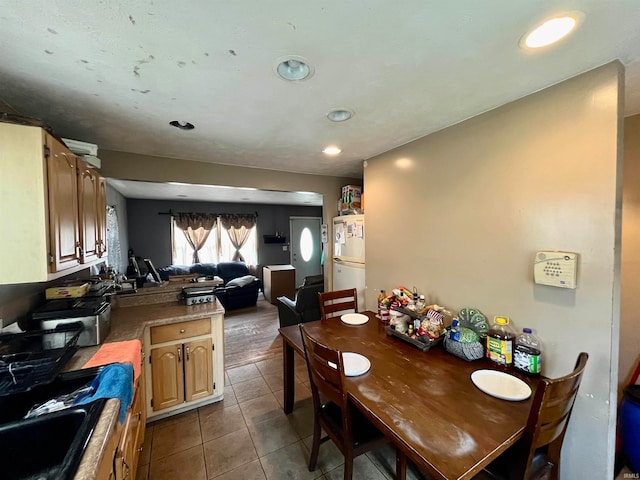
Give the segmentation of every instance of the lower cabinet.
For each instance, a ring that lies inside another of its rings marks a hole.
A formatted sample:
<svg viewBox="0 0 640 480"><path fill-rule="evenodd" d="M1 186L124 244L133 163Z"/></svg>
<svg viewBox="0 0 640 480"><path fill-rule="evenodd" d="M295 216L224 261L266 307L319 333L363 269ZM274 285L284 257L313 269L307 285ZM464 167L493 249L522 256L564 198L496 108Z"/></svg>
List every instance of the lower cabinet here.
<svg viewBox="0 0 640 480"><path fill-rule="evenodd" d="M223 315L215 315L211 317L146 328L145 334L145 346L149 360L146 366L148 377L147 383L150 393L147 403L147 415L151 417L162 414L166 415L200 405L221 399L224 386L223 369Z"/></svg>
<svg viewBox="0 0 640 480"><path fill-rule="evenodd" d="M134 386L134 395L125 420L123 424L119 424L117 419L112 431L109 434L108 442L104 448L105 454L97 466L97 473L95 478L99 480L135 480L137 467L144 440L146 419L146 414L144 402L145 396L145 385L144 372L142 372Z"/></svg>
<svg viewBox="0 0 640 480"><path fill-rule="evenodd" d="M159 410L206 397L213 394L213 387L212 354L213 344L211 338L151 349L153 404L154 410Z"/></svg>
<svg viewBox="0 0 640 480"><path fill-rule="evenodd" d="M131 406L128 412L120 438L115 458L114 467L117 480L135 479L139 457L144 439L146 419L146 412L144 406L145 393L143 376L141 373Z"/></svg>

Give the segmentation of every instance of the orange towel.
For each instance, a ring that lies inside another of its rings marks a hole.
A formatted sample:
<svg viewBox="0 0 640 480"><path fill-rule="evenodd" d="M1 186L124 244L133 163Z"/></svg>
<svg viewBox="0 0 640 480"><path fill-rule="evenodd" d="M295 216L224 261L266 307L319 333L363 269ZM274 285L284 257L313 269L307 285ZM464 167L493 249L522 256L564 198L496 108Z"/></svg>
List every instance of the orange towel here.
<svg viewBox="0 0 640 480"><path fill-rule="evenodd" d="M102 345L96 353L82 368L88 368L113 363L122 363L131 362L134 370L134 381L139 377L141 369L141 342L137 340L108 343Z"/></svg>

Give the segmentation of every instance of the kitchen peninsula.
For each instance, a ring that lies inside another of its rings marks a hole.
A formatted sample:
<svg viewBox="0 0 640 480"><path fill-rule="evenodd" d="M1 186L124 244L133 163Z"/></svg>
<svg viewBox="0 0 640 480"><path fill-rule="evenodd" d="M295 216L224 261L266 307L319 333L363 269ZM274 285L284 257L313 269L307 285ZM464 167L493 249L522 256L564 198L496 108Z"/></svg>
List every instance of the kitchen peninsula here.
<svg viewBox="0 0 640 480"><path fill-rule="evenodd" d="M159 303L153 303L152 291L145 288L141 295L131 294L114 299L111 317L111 329L104 344L140 339L142 346L142 369L135 386L134 397L125 422L118 424L118 403L113 399L108 401L92 436L75 477L76 480L86 480L100 478L124 478L135 470L144 435L145 418L159 419L223 399L224 385L224 308L217 302L186 306L175 300L167 303L166 297L170 290L180 291L181 285L167 285L167 290L157 290ZM66 370L81 369L101 347L81 347L68 364ZM133 306L122 306L123 302Z"/></svg>

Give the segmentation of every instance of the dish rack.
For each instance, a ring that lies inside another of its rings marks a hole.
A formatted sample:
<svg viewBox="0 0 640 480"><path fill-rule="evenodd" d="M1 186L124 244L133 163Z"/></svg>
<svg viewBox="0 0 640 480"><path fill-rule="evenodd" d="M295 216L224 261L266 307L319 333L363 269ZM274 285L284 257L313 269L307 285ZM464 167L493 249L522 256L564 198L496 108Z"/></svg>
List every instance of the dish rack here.
<svg viewBox="0 0 640 480"><path fill-rule="evenodd" d="M62 324L54 329L32 331L21 333L0 334L0 396L28 391L39 385L52 382L65 365L77 351L77 342L83 327L81 322Z"/></svg>

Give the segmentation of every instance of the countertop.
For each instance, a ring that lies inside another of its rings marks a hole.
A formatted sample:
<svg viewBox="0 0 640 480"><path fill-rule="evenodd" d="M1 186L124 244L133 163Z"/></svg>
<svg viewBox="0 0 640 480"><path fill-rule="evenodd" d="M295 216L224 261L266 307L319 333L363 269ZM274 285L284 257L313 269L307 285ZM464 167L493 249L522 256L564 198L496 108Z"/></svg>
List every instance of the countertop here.
<svg viewBox="0 0 640 480"><path fill-rule="evenodd" d="M160 325L192 320L225 312L221 304L217 301L213 303L188 306L175 302L114 308L111 313L111 329L104 343L108 343L138 339L142 342L145 327ZM97 470L117 421L119 403L117 399L112 399L107 402L96 427L92 435L74 480L94 480L97 474ZM81 369L84 364L97 352L100 346L82 347L78 351L65 367L66 371ZM120 432L117 427L115 431Z"/></svg>

